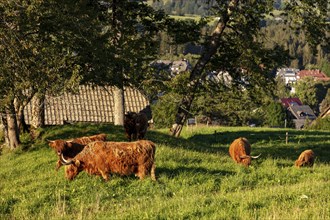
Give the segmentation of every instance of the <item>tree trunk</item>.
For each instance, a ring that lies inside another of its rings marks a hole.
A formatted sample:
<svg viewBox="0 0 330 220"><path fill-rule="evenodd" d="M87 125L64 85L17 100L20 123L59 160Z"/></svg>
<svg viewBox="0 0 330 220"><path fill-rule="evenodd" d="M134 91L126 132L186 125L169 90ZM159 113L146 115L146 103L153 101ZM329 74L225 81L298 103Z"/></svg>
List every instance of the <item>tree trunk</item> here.
<svg viewBox="0 0 330 220"><path fill-rule="evenodd" d="M26 124L24 114L24 106L22 105L20 106L19 107L17 113L18 111L18 118L17 122L19 131L23 132L24 133L28 133L29 131L29 126Z"/></svg>
<svg viewBox="0 0 330 220"><path fill-rule="evenodd" d="M41 93L37 94L32 98L32 112L31 127L35 129L35 128L39 128L44 126L45 124L45 104L44 106L45 98L45 94L39 94Z"/></svg>
<svg viewBox="0 0 330 220"><path fill-rule="evenodd" d="M124 123L124 110L125 112L124 103L124 92L123 88L121 88L115 87L114 92L114 124L117 125L123 125Z"/></svg>
<svg viewBox="0 0 330 220"><path fill-rule="evenodd" d="M5 145L9 146L8 130L7 115L8 114L1 114L1 118L2 124L3 133L5 141Z"/></svg>
<svg viewBox="0 0 330 220"><path fill-rule="evenodd" d="M20 142L19 135L19 131L17 123L17 119L14 105L12 102L7 110L6 108L6 122L7 124L5 125L6 133L5 131L6 135L5 138L7 138L6 141L10 149L14 149L19 146Z"/></svg>
<svg viewBox="0 0 330 220"><path fill-rule="evenodd" d="M183 97L177 112L175 124L172 127L171 132L172 136L179 137L181 133L184 124L188 117L189 112L192 103L195 97L195 93L200 83L200 80L204 78L206 74L204 71L205 66L209 62L211 58L217 51L221 44L221 38L222 34L226 28L228 22L239 1L240 0L231 0L227 6L227 12L223 14L217 25L214 30L210 39L206 44L205 50L194 67L190 75L190 82L187 86L187 94Z"/></svg>

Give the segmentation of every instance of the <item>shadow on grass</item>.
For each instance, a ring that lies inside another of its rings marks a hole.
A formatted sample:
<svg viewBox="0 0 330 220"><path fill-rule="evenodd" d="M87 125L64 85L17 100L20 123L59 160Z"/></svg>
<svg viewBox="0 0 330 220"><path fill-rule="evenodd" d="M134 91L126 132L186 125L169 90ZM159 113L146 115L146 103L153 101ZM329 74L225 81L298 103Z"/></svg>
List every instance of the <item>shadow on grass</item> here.
<svg viewBox="0 0 330 220"><path fill-rule="evenodd" d="M37 150L44 147L48 147L48 140L54 140L59 139L68 140L76 138L85 136L89 136L101 133L107 134L107 141L126 141L124 134L124 128L121 126L117 126L110 124L102 124L80 123L70 124L59 126L47 126L37 131L38 133L36 140L27 140L23 141L22 146L22 151L32 151Z"/></svg>
<svg viewBox="0 0 330 220"><path fill-rule="evenodd" d="M286 130L267 130L261 131L248 128L246 130L232 131L216 131L210 134L196 134L188 138L177 138L167 134L154 130L149 130L146 135L146 138L158 144L163 144L169 147L182 149L206 153L217 153L228 154L228 149L231 142L238 137L246 137L252 145L252 155L262 154L262 158L283 158L292 160L296 160L302 151L308 149L313 149L317 157L320 162L330 162L330 146L323 142L330 137L330 132L318 131L314 131L288 130L289 135L288 137L289 141L286 145ZM37 150L44 147L48 147L47 140L63 139L66 140L78 137L93 135L100 133L106 133L108 141L127 141L124 134L124 130L123 126L116 126L112 124L101 124L79 123L60 126L51 126L43 128L39 138L34 141L28 141L23 144L22 150L25 151Z"/></svg>
<svg viewBox="0 0 330 220"><path fill-rule="evenodd" d="M193 176L199 173L204 174L223 176L232 175L236 173L228 171L220 170L211 170L199 167L191 167L177 166L179 167L172 168L170 169L162 167L156 169L156 176L163 175L161 176L165 176L170 179L180 176L182 174L186 175Z"/></svg>
<svg viewBox="0 0 330 220"><path fill-rule="evenodd" d="M326 163L330 162L330 148L329 144L323 142L330 137L330 132L318 131L306 131L292 130L288 131L288 144L286 144L286 131L269 130L263 131L244 130L242 131L232 131L216 132L212 134L196 134L187 139L180 138L176 138L168 134L161 133L156 131L150 131L148 137L156 143L165 144L171 147L207 153L219 153L228 154L229 145L238 137L246 137L249 141L252 147L252 155L262 154L261 158L281 158L285 159L296 160L302 151L308 149L312 149L315 153L318 160Z"/></svg>

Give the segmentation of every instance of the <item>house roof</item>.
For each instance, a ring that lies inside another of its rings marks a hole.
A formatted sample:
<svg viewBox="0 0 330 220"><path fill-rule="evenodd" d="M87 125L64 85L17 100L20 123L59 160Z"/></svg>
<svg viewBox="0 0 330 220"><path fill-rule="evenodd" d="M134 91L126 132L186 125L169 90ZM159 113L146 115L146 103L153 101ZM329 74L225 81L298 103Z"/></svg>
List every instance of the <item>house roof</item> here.
<svg viewBox="0 0 330 220"><path fill-rule="evenodd" d="M307 105L292 105L287 109L289 109L291 113L295 116L296 119L308 119L312 120L316 119L316 116L311 108Z"/></svg>
<svg viewBox="0 0 330 220"><path fill-rule="evenodd" d="M296 77L297 77L298 81L300 79L302 79L306 77L314 77L312 78L320 80L325 81L329 81L330 79L330 77L327 77L327 75L321 71L319 70L302 70L298 72Z"/></svg>
<svg viewBox="0 0 330 220"><path fill-rule="evenodd" d="M56 125L63 124L67 121L72 122L89 122L114 123L114 87L108 86L101 87L101 86L94 87L80 85L77 94L65 93L63 95L55 97L46 95L44 103L45 107L45 125ZM131 111L136 112L145 111L149 119L151 119L151 113L149 101L140 91L130 87L124 88L125 106L125 112ZM31 102L25 107L24 114L25 120L27 124L31 124L33 111Z"/></svg>
<svg viewBox="0 0 330 220"><path fill-rule="evenodd" d="M302 103L299 98L282 98L281 101L282 105L286 107L287 108L292 105L302 105Z"/></svg>
<svg viewBox="0 0 330 220"><path fill-rule="evenodd" d="M188 61L184 59L184 60L173 61L171 68L172 72L176 72L177 73L189 70L190 69L190 65Z"/></svg>

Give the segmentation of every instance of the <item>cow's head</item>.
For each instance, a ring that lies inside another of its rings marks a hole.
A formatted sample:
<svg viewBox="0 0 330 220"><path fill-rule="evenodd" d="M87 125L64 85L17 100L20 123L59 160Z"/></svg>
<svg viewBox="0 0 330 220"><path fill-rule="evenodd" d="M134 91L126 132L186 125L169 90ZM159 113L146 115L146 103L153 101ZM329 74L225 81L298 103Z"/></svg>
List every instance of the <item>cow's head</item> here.
<svg viewBox="0 0 330 220"><path fill-rule="evenodd" d="M63 156L63 154L61 154L60 160L63 166L64 165L68 165L65 168L65 174L67 179L72 180L83 170L83 163L76 159L74 159L66 160Z"/></svg>
<svg viewBox="0 0 330 220"><path fill-rule="evenodd" d="M243 165L248 166L251 164L251 159L255 159L259 158L261 154L257 155L259 156L252 156L248 155L240 156L241 162Z"/></svg>
<svg viewBox="0 0 330 220"><path fill-rule="evenodd" d="M53 141L47 141L49 142L49 146L55 150L58 155L62 154L66 149L67 151L67 149L72 147L72 143L70 142L69 142L62 140L55 140Z"/></svg>
<svg viewBox="0 0 330 220"><path fill-rule="evenodd" d="M298 160L295 161L295 166L297 167L301 167L302 165L302 161Z"/></svg>
<svg viewBox="0 0 330 220"><path fill-rule="evenodd" d="M68 180L72 180L82 171L82 167L80 162L79 160L75 160L71 165L65 167L66 177Z"/></svg>

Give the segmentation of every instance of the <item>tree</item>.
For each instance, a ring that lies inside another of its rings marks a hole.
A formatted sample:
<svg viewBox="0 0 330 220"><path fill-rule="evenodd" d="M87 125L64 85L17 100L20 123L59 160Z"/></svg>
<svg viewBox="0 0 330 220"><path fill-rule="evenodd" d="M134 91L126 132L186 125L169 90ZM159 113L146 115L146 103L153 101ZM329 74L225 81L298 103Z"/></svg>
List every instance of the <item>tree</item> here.
<svg viewBox="0 0 330 220"><path fill-rule="evenodd" d="M78 20L83 23L88 20L90 24L83 27L99 28L99 26L91 24L94 19L86 14L86 7L89 7L88 3L81 1L73 1L69 2L65 1L28 1L22 0L20 1L4 1L0 3L0 43L0 54L3 58L0 62L0 81L2 92L0 97L2 114L2 119L5 129L5 139L10 148L16 148L20 143L19 137L18 120L19 116L23 111L25 105L34 97L42 97L47 92L54 94L67 89L74 90L80 79L79 72L88 69L82 62L83 60L80 52L86 49L86 42L88 42L85 37L89 36L79 23L74 22Z"/></svg>
<svg viewBox="0 0 330 220"><path fill-rule="evenodd" d="M320 113L320 109L319 107L321 103L325 98L327 94L327 92L330 87L330 83L328 83L320 81L315 81L314 78L310 77L306 77L298 81L297 85L295 86L296 94L302 102L303 103L310 106L316 114Z"/></svg>
<svg viewBox="0 0 330 220"><path fill-rule="evenodd" d="M130 1L126 0L124 1L114 0L112 1L102 1L102 8L101 19L103 27L103 35L107 38L106 43L101 50L104 51L107 59L106 63L106 71L103 70L84 76L83 82L92 83L98 85L108 85L115 86L115 124L122 125L124 116L124 86L130 86L139 87L142 81L148 78L149 68L149 64L155 57L159 43L156 37L160 30L164 28L167 16L161 11L154 10L153 8L141 0ZM100 68L98 63L94 68Z"/></svg>
<svg viewBox="0 0 330 220"><path fill-rule="evenodd" d="M262 82L266 82L269 77L268 73L273 67L274 62L269 63L271 55L275 59L274 54L278 52L279 47L272 48L264 53L264 48L257 39L260 39L260 28L259 21L272 11L273 7L273 1L242 1L236 0L224 1L218 0L215 14L220 17L210 36L207 37L204 44L205 50L194 67L190 75L190 80L187 86L187 94L183 97L178 110L172 135L179 136L183 125L186 120L201 80L205 78L209 64L220 65L224 62L232 68L226 68L224 64L221 70L228 70L235 78L241 80L243 76L248 78L249 82L256 86L262 87ZM287 3L285 10L292 27L306 31L306 38L314 49L320 42L328 43L326 33L328 29L328 25L324 22L327 15L327 1L321 0L312 3L307 0L297 2L293 1ZM287 60L276 58L277 61L284 63ZM240 62L233 64L232 60ZM253 79L259 78L259 83ZM225 51L223 48L230 49Z"/></svg>
<svg viewBox="0 0 330 220"><path fill-rule="evenodd" d="M270 104L265 107L265 120L264 124L273 127L284 127L285 124L286 114L285 110L280 103L275 102L271 102Z"/></svg>
<svg viewBox="0 0 330 220"><path fill-rule="evenodd" d="M120 112L116 115L123 117L123 88L127 85L138 85L148 74L148 65L156 53L157 40L155 36L164 25L166 16L162 11L155 11L141 0L131 1L100 1L94 0L88 1L40 0L5 1L0 3L1 20L0 29L0 55L5 58L0 62L0 69L1 73L0 82L3 86L1 96L2 121L5 126L6 139L12 149L20 144L17 119L21 118L17 114L23 112L24 107L33 97L35 120L31 120L35 126L43 126L43 99L46 95L57 95L66 91L75 92L79 84L106 85L115 86L119 89L116 98L120 104L116 103Z"/></svg>

